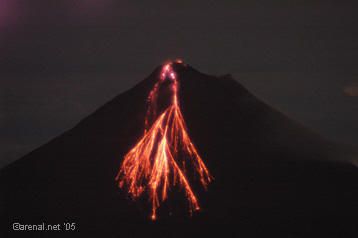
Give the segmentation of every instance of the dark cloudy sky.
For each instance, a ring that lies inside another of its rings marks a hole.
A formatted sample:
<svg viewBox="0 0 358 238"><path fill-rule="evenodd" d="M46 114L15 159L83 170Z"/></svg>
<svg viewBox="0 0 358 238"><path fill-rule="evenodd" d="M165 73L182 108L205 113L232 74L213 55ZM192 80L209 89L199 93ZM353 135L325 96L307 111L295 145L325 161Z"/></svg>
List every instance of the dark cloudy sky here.
<svg viewBox="0 0 358 238"><path fill-rule="evenodd" d="M180 57L201 71L212 74L230 73L253 93L268 103L327 137L340 142L358 144L358 34L356 6L344 1L277 1L242 1L238 0L224 1L175 1L67 0L0 0L0 167L37 147L75 125L82 118L113 97L134 85L150 73L156 65L169 58Z"/></svg>

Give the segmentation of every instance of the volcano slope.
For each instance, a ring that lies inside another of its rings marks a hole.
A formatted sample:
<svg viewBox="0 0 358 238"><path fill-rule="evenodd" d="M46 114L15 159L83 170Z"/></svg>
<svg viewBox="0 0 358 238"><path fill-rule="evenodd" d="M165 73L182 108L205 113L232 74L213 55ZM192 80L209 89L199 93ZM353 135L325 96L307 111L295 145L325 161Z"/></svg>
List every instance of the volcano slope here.
<svg viewBox="0 0 358 238"><path fill-rule="evenodd" d="M290 237L306 237L313 234L343 237L357 235L358 193L358 170L347 162L354 152L327 141L259 100L229 76L217 77L202 74L191 67L181 64L173 64L180 83L180 103L190 136L214 178L207 191L192 183L202 209L189 217L186 202L180 190L172 188L168 199L158 210L158 220L152 222L148 217L150 205L146 196L134 202L116 184L114 179L124 156L143 134L147 95L158 79L161 67L156 68L151 75L133 88L110 101L70 130L1 170L1 231L4 237L144 237L202 237L215 234L224 237L271 235ZM15 221L24 224L62 224L62 231L13 232L12 225ZM64 222L76 223L76 231L64 231Z"/></svg>

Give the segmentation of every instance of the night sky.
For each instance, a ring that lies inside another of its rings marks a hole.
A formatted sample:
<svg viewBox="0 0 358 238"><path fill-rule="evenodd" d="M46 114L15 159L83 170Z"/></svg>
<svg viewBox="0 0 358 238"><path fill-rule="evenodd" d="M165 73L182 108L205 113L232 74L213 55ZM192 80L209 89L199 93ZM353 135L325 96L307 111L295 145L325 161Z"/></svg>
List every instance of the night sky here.
<svg viewBox="0 0 358 238"><path fill-rule="evenodd" d="M358 52L358 17L356 5L341 1L267 1L181 1L173 2L169 1L69 0L31 0L0 0L0 167L18 158L72 127L80 120L118 94L130 88L149 74L158 65L167 59L180 57L202 72L218 75L229 73L259 98L328 138L343 143L358 144L358 72L357 64Z"/></svg>

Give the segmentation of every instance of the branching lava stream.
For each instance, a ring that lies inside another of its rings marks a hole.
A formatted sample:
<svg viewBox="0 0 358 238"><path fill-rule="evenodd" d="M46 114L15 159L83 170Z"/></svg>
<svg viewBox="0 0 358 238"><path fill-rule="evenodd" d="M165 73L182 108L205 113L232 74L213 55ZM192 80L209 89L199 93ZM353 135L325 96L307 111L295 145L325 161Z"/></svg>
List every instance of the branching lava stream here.
<svg viewBox="0 0 358 238"><path fill-rule="evenodd" d="M134 199L138 198L144 192L148 192L152 207L151 220L157 219L157 210L161 203L167 199L169 187L177 185L184 190L189 204L189 213L200 209L198 200L191 187L185 172L185 168L186 164L190 164L198 174L202 185L206 188L212 177L209 172L188 134L183 116L181 112L178 100L178 83L176 74L172 67L172 62L164 65L161 72L159 81L155 84L149 95L148 100L149 104L145 121L145 129L144 134L134 147L126 154L116 177L119 187L128 191L129 195ZM170 104L157 118L157 101L159 88L165 81L170 81L171 91L171 99ZM150 120L154 117L154 121L150 126Z"/></svg>

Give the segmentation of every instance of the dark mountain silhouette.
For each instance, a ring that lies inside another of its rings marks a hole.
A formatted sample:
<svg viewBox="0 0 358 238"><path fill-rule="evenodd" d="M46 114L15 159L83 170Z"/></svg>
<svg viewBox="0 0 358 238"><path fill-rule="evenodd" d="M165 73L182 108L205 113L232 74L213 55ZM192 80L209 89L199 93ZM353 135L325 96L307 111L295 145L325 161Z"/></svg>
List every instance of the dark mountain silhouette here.
<svg viewBox="0 0 358 238"><path fill-rule="evenodd" d="M305 237L312 235L345 237L357 234L358 208L358 169L346 162L353 152L324 139L260 101L229 76L216 77L203 74L188 66L174 64L180 82L180 102L190 135L215 179L210 185L207 192L195 187L202 209L191 217L187 213L187 208L176 191L159 210L159 219L153 222L148 219L150 206L144 198L136 202L131 201L116 185L114 179L124 155L137 141L142 134L147 95L157 80L160 66L147 78L133 88L117 97L80 122L77 126L1 170L1 212L3 237L146 237L233 237L264 236ZM14 221L24 224L76 222L76 232L11 232L11 225Z"/></svg>

